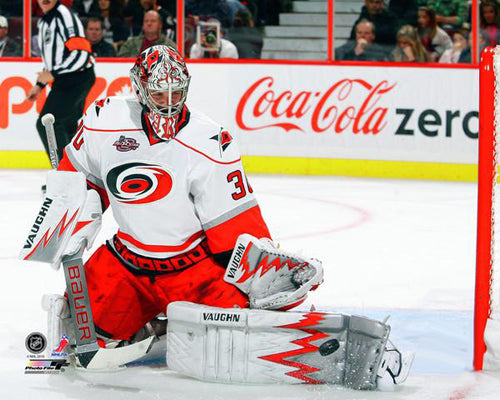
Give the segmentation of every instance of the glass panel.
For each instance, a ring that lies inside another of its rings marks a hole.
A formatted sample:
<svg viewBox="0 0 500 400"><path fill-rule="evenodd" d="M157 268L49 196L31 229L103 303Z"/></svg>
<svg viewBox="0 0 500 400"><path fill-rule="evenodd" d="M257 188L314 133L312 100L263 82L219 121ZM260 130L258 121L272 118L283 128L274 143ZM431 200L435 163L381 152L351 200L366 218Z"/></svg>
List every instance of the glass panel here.
<svg viewBox="0 0 500 400"><path fill-rule="evenodd" d="M114 44L118 51L117 55L120 57L136 57L147 48L153 45L164 44L175 47L176 23L176 1L168 0L116 0L121 2L121 16L123 20L122 36L114 38Z"/></svg>
<svg viewBox="0 0 500 400"><path fill-rule="evenodd" d="M176 13L176 2L171 0L96 0L92 1L74 0L72 7L77 13L85 27L85 35L91 43L94 54L99 57L130 57L134 58L147 48L156 44L167 44L175 47Z"/></svg>
<svg viewBox="0 0 500 400"><path fill-rule="evenodd" d="M41 51L38 42L38 31L37 24L39 19L43 14L39 6L37 1L32 1L31 8L31 38L30 40L31 56L36 57L41 57Z"/></svg>
<svg viewBox="0 0 500 400"><path fill-rule="evenodd" d="M335 5L334 28L335 60L408 62L471 62L470 35L471 30L470 7L467 0L389 0L336 0Z"/></svg>
<svg viewBox="0 0 500 400"><path fill-rule="evenodd" d="M472 42L471 27L471 8L466 0L454 0L450 1L436 0L430 0L426 2L421 2L418 12L418 23L420 35L423 43L429 55L430 61L445 63L471 63L471 46Z"/></svg>
<svg viewBox="0 0 500 400"><path fill-rule="evenodd" d="M185 0L185 53L188 58L227 58L264 59L302 59L325 60L327 56L327 1L252 0L240 1L236 0L214 1L205 1Z"/></svg>
<svg viewBox="0 0 500 400"><path fill-rule="evenodd" d="M23 41L23 5L22 1L16 0L0 0L0 57L22 57Z"/></svg>
<svg viewBox="0 0 500 400"><path fill-rule="evenodd" d="M84 25L85 35L91 44L93 53L96 57L115 57L123 44L127 40L131 33L131 21L125 17L125 2L121 0L104 0L92 1L74 0L72 7Z"/></svg>
<svg viewBox="0 0 500 400"><path fill-rule="evenodd" d="M127 4L124 8L124 15L128 25L131 30L131 35L123 45L119 51L118 55L125 57L135 57L148 47L158 44L165 44L171 46L176 47L176 1L170 0L129 0Z"/></svg>
<svg viewBox="0 0 500 400"><path fill-rule="evenodd" d="M480 38L480 45L481 49L487 46L495 46L500 44L500 6L496 1L492 0L481 1L479 10Z"/></svg>

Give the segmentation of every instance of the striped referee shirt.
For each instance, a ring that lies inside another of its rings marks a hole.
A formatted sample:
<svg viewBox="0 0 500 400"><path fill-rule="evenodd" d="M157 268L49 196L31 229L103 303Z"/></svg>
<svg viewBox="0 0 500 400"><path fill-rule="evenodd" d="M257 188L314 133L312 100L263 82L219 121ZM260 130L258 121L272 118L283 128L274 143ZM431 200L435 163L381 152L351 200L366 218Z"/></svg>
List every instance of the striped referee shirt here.
<svg viewBox="0 0 500 400"><path fill-rule="evenodd" d="M61 4L56 4L56 6L38 20L38 41L45 69L51 72L54 77L64 74L84 70L93 66L94 64L90 42L85 38L82 23L74 13L65 6Z"/></svg>

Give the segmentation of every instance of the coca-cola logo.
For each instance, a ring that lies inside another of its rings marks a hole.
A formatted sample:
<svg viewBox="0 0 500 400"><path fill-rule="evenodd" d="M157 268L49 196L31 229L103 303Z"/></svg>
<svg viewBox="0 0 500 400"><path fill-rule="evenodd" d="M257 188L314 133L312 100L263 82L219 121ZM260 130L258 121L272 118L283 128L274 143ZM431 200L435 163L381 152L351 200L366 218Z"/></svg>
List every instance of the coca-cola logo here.
<svg viewBox="0 0 500 400"><path fill-rule="evenodd" d="M236 122L239 128L248 131L253 131L271 128L279 128L288 132L296 130L302 132L313 131L319 133L330 131L337 133L342 133L349 130L355 133L371 134L375 135L381 132L387 124L388 107L383 106L383 97L396 86L396 82L392 84L385 80L373 84L361 79L343 79L333 83L323 91L302 91L296 92L274 89L274 77L266 76L253 83L243 94L238 104L236 112Z"/></svg>

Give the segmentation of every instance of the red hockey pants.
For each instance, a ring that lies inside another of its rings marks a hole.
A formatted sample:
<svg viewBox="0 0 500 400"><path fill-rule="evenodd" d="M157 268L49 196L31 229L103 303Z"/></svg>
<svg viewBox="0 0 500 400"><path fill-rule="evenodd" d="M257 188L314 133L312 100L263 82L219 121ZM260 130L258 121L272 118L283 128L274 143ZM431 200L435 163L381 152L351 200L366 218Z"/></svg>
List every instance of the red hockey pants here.
<svg viewBox="0 0 500 400"><path fill-rule="evenodd" d="M236 306L243 307L248 307L248 298L234 286L222 280L225 269L215 262L211 256L183 270L157 275L152 279L148 276L132 274L104 244L90 258L85 265L86 276L94 321L97 330L110 336L114 339L127 340L148 322L160 313L166 313L167 304L174 301L186 301L225 308Z"/></svg>

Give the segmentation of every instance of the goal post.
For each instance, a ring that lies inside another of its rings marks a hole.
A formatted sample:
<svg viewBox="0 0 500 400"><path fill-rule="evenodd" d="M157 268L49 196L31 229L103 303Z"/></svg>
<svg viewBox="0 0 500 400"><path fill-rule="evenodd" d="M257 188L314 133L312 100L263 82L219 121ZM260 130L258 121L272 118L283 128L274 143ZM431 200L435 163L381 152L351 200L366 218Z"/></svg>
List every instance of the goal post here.
<svg viewBox="0 0 500 400"><path fill-rule="evenodd" d="M495 219L500 217L500 210L495 211L495 202L497 186L497 136L500 126L500 107L497 107L500 85L500 48L487 47L481 54L479 82L480 86L479 115L478 189L476 268L474 326L474 357L473 364L475 370L490 369L500 369L500 320L497 315L500 311L500 294L498 282L500 278L500 265L496 265L500 260L495 261L495 228L500 226L500 220L496 223Z"/></svg>

